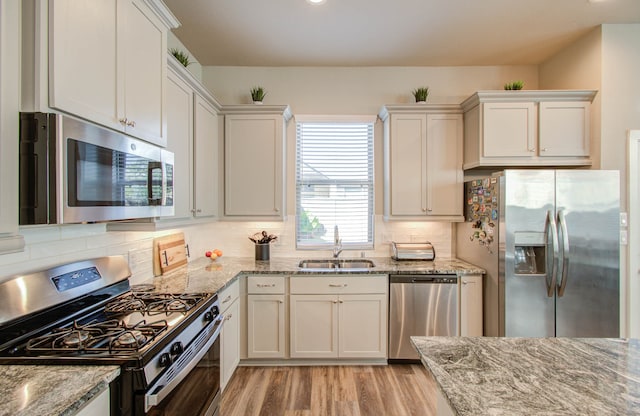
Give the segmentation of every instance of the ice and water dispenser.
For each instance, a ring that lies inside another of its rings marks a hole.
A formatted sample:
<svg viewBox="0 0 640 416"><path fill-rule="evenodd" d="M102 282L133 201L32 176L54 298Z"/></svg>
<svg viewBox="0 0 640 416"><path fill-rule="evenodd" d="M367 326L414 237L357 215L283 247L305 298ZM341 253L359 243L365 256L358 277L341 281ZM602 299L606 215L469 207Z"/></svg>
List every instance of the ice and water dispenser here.
<svg viewBox="0 0 640 416"><path fill-rule="evenodd" d="M515 274L546 274L546 263L547 241L546 234L541 232L515 232L514 264Z"/></svg>

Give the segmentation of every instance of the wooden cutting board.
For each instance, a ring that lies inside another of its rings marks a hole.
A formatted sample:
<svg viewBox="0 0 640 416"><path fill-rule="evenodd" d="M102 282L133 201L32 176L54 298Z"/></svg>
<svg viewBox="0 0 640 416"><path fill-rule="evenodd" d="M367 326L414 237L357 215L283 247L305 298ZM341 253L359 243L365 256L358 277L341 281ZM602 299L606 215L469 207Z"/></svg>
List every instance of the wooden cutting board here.
<svg viewBox="0 0 640 416"><path fill-rule="evenodd" d="M174 234L154 239L153 245L154 269L154 275L157 276L187 264L187 255L186 246L183 232Z"/></svg>

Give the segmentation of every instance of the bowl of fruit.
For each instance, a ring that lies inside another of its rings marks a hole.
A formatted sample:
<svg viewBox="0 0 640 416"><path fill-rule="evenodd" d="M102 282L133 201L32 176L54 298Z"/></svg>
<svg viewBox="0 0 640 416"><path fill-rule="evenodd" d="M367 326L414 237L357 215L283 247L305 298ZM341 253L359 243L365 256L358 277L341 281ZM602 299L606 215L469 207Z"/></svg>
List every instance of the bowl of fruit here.
<svg viewBox="0 0 640 416"><path fill-rule="evenodd" d="M207 251L205 252L205 256L211 259L211 261L215 261L220 257L224 254L223 253L222 251L218 249L214 249L214 250Z"/></svg>

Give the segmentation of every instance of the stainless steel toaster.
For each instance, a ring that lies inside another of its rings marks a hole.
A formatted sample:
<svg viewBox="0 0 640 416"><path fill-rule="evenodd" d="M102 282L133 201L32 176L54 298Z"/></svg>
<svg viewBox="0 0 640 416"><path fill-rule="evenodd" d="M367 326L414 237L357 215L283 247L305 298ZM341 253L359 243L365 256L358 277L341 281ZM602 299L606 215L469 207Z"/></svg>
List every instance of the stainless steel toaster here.
<svg viewBox="0 0 640 416"><path fill-rule="evenodd" d="M392 248L393 252L392 257L395 260L435 260L435 250L433 246L430 242L404 243L392 242Z"/></svg>

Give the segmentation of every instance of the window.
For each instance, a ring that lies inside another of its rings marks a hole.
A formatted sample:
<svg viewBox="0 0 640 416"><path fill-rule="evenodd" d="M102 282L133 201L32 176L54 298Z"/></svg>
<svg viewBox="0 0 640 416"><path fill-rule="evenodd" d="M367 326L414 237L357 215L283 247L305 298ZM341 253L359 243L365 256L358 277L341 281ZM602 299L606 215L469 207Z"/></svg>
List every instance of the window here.
<svg viewBox="0 0 640 416"><path fill-rule="evenodd" d="M373 225L374 213L373 194L374 190L373 149L373 138L374 120L357 120L351 116L349 120L331 121L322 121L296 116L296 238L297 248L328 248L334 245L334 227L338 226L344 249L364 249L373 247Z"/></svg>

